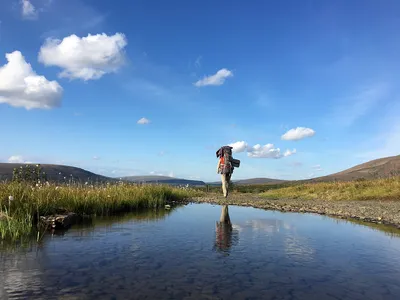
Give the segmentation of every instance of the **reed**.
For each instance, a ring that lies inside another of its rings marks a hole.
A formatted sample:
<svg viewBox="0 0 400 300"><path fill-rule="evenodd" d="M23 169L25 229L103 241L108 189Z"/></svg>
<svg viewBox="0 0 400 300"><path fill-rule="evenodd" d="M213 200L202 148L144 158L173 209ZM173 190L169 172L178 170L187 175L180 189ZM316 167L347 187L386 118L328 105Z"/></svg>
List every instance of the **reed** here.
<svg viewBox="0 0 400 300"><path fill-rule="evenodd" d="M200 191L192 189L185 189L162 185L140 185L123 183L98 185L65 185L61 186L47 183L43 184L38 183L34 185L22 182L13 182L9 183L0 183L0 237L3 239L9 238L18 239L24 235L32 233L36 227L35 224L39 216L54 214L61 210L63 211L74 212L81 215L110 215L121 212L137 211L137 210L150 208L157 209L164 206L166 202L175 201L181 201L191 197L201 195Z"/></svg>

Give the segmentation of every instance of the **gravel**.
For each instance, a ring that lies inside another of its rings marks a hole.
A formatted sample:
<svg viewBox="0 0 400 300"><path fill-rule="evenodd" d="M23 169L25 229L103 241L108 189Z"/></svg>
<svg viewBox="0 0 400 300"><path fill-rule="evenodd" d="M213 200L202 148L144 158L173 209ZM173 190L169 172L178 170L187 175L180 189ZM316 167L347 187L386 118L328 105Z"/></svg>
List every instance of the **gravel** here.
<svg viewBox="0 0 400 300"><path fill-rule="evenodd" d="M198 203L227 204L231 205L248 206L265 209L289 212L295 212L314 213L342 218L351 218L374 223L390 225L400 229L400 201L375 201L371 200L365 201L339 201L317 200L285 199L268 199L260 196L249 194L232 194L226 199L218 195L210 195L193 198L191 202Z"/></svg>

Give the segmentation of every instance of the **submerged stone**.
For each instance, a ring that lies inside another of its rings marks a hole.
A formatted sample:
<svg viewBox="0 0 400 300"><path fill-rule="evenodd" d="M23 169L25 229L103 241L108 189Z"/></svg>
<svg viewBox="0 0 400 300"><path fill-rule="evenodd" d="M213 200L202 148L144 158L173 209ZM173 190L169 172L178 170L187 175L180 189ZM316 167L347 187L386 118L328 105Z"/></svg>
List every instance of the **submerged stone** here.
<svg viewBox="0 0 400 300"><path fill-rule="evenodd" d="M69 213L61 215L41 216L40 217L40 225L46 227L50 229L64 229L68 228L77 222L79 218L77 214L72 212Z"/></svg>

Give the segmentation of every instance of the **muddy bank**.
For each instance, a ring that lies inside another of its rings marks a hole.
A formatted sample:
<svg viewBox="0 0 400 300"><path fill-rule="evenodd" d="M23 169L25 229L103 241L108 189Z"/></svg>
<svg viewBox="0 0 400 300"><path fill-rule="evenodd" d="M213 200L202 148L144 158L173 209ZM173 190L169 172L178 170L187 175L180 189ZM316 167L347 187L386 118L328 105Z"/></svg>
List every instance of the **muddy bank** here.
<svg viewBox="0 0 400 300"><path fill-rule="evenodd" d="M227 204L232 205L249 206L262 209L277 210L285 212L295 212L314 213L342 218L358 219L363 221L394 226L400 229L400 201L337 201L315 200L309 200L267 199L259 196L247 194L230 194L226 200L221 196L211 194L201 197L192 198L192 202L197 203Z"/></svg>

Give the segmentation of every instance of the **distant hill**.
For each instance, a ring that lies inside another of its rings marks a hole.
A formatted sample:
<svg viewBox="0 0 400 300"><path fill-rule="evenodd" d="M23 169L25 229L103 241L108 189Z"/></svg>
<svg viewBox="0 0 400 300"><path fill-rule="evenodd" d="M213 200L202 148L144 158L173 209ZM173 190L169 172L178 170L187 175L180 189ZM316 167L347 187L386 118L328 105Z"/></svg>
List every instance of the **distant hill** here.
<svg viewBox="0 0 400 300"><path fill-rule="evenodd" d="M192 186L204 186L206 182L196 180L192 180L182 179L164 176L129 176L127 177L122 177L122 180L126 180L132 182L154 183L166 184L173 185L184 185L188 184Z"/></svg>
<svg viewBox="0 0 400 300"><path fill-rule="evenodd" d="M333 174L309 179L288 181L284 180L265 178L253 178L242 180L233 180L232 182L237 185L277 184L284 183L295 183L318 182L341 181L349 181L364 178L364 179L385 178L395 175L400 175L400 155L394 156L382 158L370 161ZM216 186L221 184L221 182L211 182L206 184Z"/></svg>
<svg viewBox="0 0 400 300"><path fill-rule="evenodd" d="M333 181L335 180L344 181L348 181L363 178L368 179L379 178L383 178L395 175L400 175L400 155L373 160L330 175L313 178L305 180L289 181L266 178L254 178L239 180L233 180L233 184L239 185L276 184L283 183L321 182ZM70 166L49 164L41 164L43 171L46 172L47 176L50 181L68 181L72 178L76 182L114 182L119 179L100 175L80 168ZM122 180L133 182L156 183L175 185L184 185L188 184L192 186L202 186L206 185L205 181L183 179L164 176L130 176L126 177L122 177ZM0 163L0 180L12 180L13 168L18 168L27 164ZM207 184L217 186L222 183L218 181L216 182L208 182Z"/></svg>
<svg viewBox="0 0 400 300"><path fill-rule="evenodd" d="M49 164L41 164L42 171L46 172L48 181L68 181L72 179L79 182L105 182L116 181L116 179L96 174L86 170L80 168L69 166ZM19 168L27 164L7 163L0 163L0 180L12 180L13 172L14 168ZM34 166L36 164L30 164Z"/></svg>
<svg viewBox="0 0 400 300"><path fill-rule="evenodd" d="M252 185L271 184L277 184L287 182L286 180L275 179L267 178L249 178L251 179L233 180L232 179L232 183L238 185ZM220 180L219 182L211 182L207 183L207 184L215 186L216 185L221 185L221 184Z"/></svg>
<svg viewBox="0 0 400 300"><path fill-rule="evenodd" d="M286 180L275 179L267 178L250 178L252 179L248 179L233 181L236 184L243 185L262 184L277 184L286 182Z"/></svg>
<svg viewBox="0 0 400 300"><path fill-rule="evenodd" d="M361 164L355 166L340 172L339 172L325 176L317 177L305 181L315 181L319 182L324 181L332 181L336 180L343 181L347 181L359 179L364 178L364 179L385 178L396 175L400 175L400 155L394 156L382 158L374 160Z"/></svg>

